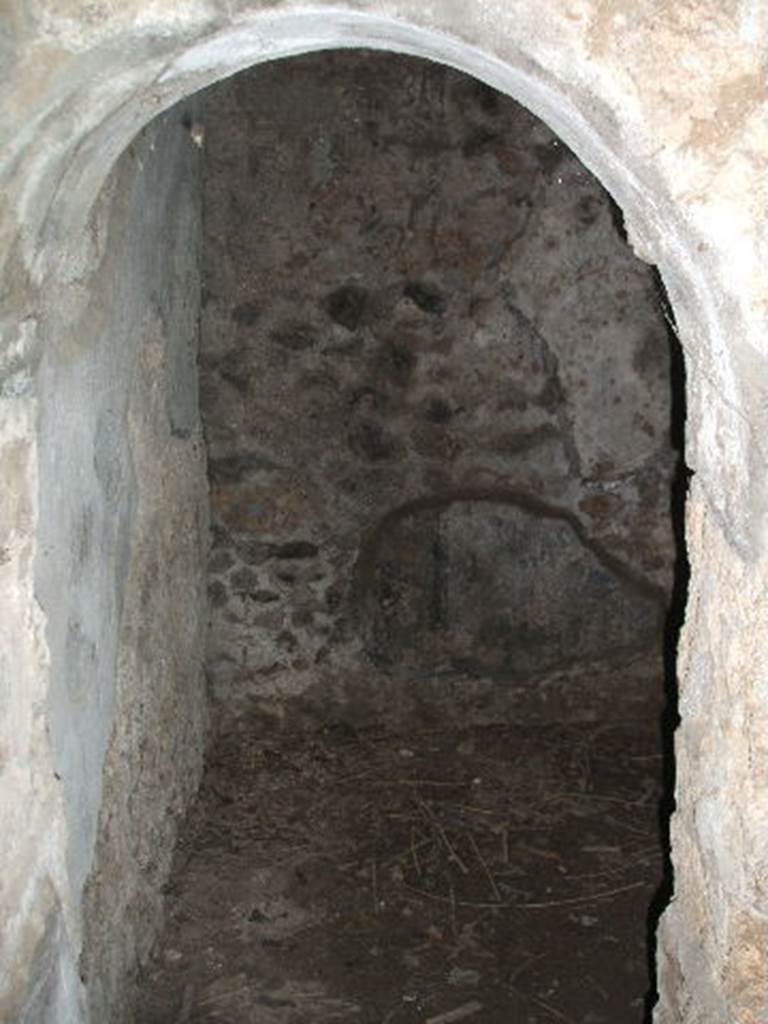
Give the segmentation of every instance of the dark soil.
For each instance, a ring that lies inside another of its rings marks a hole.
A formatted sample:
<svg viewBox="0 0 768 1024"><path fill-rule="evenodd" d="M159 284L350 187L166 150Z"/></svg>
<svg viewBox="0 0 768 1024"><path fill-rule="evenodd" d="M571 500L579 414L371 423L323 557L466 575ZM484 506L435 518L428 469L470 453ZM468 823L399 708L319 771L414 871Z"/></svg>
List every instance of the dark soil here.
<svg viewBox="0 0 768 1024"><path fill-rule="evenodd" d="M144 1024L311 1024L335 1021L362 1024L603 1024L641 1024L649 989L647 915L662 878L658 807L662 763L655 736L632 725L526 729L503 726L394 735L339 726L294 738L256 721L222 737L211 754L200 797L183 832L168 895L167 925L142 987L137 1020Z"/></svg>

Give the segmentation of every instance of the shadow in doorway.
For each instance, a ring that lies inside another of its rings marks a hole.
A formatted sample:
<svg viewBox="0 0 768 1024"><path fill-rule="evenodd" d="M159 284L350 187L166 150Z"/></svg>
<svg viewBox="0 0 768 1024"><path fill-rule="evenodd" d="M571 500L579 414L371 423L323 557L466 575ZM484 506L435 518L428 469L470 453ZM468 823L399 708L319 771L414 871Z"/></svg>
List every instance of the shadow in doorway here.
<svg viewBox="0 0 768 1024"><path fill-rule="evenodd" d="M659 724L662 765L662 795L658 806L659 830L663 853L663 878L649 907L647 925L650 987L646 1002L646 1024L651 1024L654 1004L658 1001L657 934L662 914L670 902L674 891L674 875L671 854L670 824L675 808L676 765L675 758L675 733L680 720L678 705L677 657L680 633L684 622L690 572L685 540L685 508L690 472L685 461L686 383L685 363L673 310L660 273L655 269L655 281L660 303L667 325L670 356L670 391L671 395L670 446L679 454L670 497L670 513L675 542L674 581L664 628L663 645L665 701Z"/></svg>

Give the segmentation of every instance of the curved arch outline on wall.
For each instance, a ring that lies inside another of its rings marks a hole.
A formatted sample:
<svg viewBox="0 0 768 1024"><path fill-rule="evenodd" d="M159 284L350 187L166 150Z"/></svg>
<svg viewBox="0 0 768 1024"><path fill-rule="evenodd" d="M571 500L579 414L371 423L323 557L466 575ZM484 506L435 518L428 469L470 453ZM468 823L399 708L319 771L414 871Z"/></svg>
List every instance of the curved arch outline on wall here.
<svg viewBox="0 0 768 1024"><path fill-rule="evenodd" d="M424 512L440 512L455 503L489 504L513 507L542 519L556 520L566 524L580 544L593 555L597 562L624 582L629 590L657 604L662 611L670 600L664 589L645 579L630 566L614 555L599 542L589 537L578 517L567 508L559 506L523 490L497 488L463 487L410 500L388 511L362 540L352 574L350 603L354 608L366 598L370 585L370 580L387 532L403 520Z"/></svg>
<svg viewBox="0 0 768 1024"><path fill-rule="evenodd" d="M645 103L642 88L607 46L602 14L570 16L553 0L546 11L529 4L504 4L501 13L485 0L425 6L416 0L401 0L393 14L379 14L356 3L270 6L247 0L237 13L194 10L142 22L131 11L92 31L96 42L90 50L82 38L83 28L70 19L51 23L72 60L50 83L33 116L8 140L6 166L8 205L16 213L7 235L18 239L20 259L36 283L77 281L95 254L81 251L89 215L116 160L146 124L184 98L253 64L328 48L367 47L404 53L450 65L513 97L549 125L597 177L622 209L631 245L641 258L658 265L671 301L687 359L691 409L700 408L702 424L688 446L688 459L724 532L743 554L763 550L768 530L760 524L768 507L768 487L749 486L724 469L722 437L754 463L768 464L768 389L757 374L763 357L741 295L745 281L753 291L762 271L759 248L747 237L734 181L713 161L711 195L702 190L700 164L710 156L679 135L688 122ZM729 45L747 52L747 43L735 35ZM657 37L655 24L648 22L648 47ZM752 97L752 117L760 104ZM681 174L673 173L678 156Z"/></svg>
<svg viewBox="0 0 768 1024"><path fill-rule="evenodd" d="M35 225L38 233L27 238L27 253L36 250L41 258L32 264L44 273L55 250L77 236L111 168L138 132L158 114L203 88L258 63L320 50L350 47L388 50L439 62L471 75L522 103L561 137L619 203L629 223L631 240L641 258L652 259L652 241L674 209L652 162L654 143L643 137L636 123L629 132L616 111L624 96L600 95L599 59L594 60L592 82L579 82L578 70L592 60L587 53L560 54L561 76L537 61L518 40L503 57L451 32L451 10L434 12L444 25L431 27L406 18L384 17L340 6L323 4L298 10L244 12L229 25L214 25L192 41L180 30L178 39L168 32L153 40L150 54L120 52L117 69L113 49L104 43L87 61L113 70L105 77L75 84L70 93L59 96L29 132L21 134L9 151L31 167L18 205L25 223ZM35 174L35 154L43 141L59 152L57 175ZM73 122L74 131L62 139L63 130ZM468 12L483 5L467 3ZM495 44L507 41L494 34Z"/></svg>

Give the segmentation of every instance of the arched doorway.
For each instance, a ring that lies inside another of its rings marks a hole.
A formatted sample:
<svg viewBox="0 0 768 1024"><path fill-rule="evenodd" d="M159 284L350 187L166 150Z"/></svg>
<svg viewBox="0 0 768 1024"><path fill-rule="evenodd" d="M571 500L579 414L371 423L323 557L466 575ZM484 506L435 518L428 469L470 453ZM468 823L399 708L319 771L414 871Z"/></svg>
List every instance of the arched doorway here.
<svg viewBox="0 0 768 1024"><path fill-rule="evenodd" d="M135 497L128 456L124 403L107 404L84 416L82 398L109 379L117 396L128 387L119 359L103 363L103 377L83 372L78 343L122 330L153 284L139 275L121 303L93 302L116 245L107 223L139 223L129 194L108 191L92 206L114 160L151 114L207 83L262 59L334 45L377 45L451 63L516 96L548 122L597 174L624 209L635 246L662 269L690 360L689 457L697 474L688 514L693 586L685 642L680 803L675 821L676 901L667 916L663 949L666 978L659 1020L705 1014L755 1019L761 1012L763 938L759 815L762 706L759 649L763 570L760 513L763 508L759 229L744 185L760 161L763 105L752 19L745 7L731 22L715 13L704 41L673 17L630 25L591 6L582 16L555 7L546 16L506 7L490 22L487 9L472 5L427 23L421 10L400 10L397 18L372 9L250 10L228 16L158 12L142 26L125 13L93 24L52 13L47 23L13 22L20 45L9 125L17 125L4 169L10 204L4 224L12 316L3 452L14 488L5 571L8 582L7 665L21 684L13 692L11 763L28 767L5 780L16 842L9 852L12 932L8 936L14 1004L60 1019L77 1019L80 896L93 859L104 753L113 727L117 625L124 603ZM38 948L31 976L46 980L42 1002L23 993L29 948ZM653 74L661 40L677 71L670 89ZM93 561L94 539L102 560L79 592L75 564ZM93 474L100 490L91 510L80 500ZM182 394L174 437L190 430ZM181 625L195 635L195 611L177 609ZM724 752L717 774L704 777L713 751ZM43 370L34 387L28 371L43 351ZM678 109L671 96L693 101L699 116ZM68 456L62 459L61 428L69 430ZM739 836L738 871L728 837ZM702 54L721 54L714 71ZM200 737L197 717L184 728ZM34 793L33 814L19 815ZM654 89L640 90L637 74Z"/></svg>
<svg viewBox="0 0 768 1024"><path fill-rule="evenodd" d="M670 447L669 344L651 270L632 257L607 195L558 139L514 101L440 64L351 49L319 53L255 68L205 92L194 129L204 141L202 314L198 379L211 485L210 636L206 666L214 720L202 793L167 907L169 922L137 1015L145 1022L172 1018L186 1001L192 1014L241 1018L250 1003L314 1020L329 1012L409 1021L465 1008L490 1023L545 1013L640 1021L649 994L646 912L663 876L657 821L661 757L657 727L664 701L661 633L675 555L668 508L677 455ZM112 917L94 885L86 905L86 922Z"/></svg>

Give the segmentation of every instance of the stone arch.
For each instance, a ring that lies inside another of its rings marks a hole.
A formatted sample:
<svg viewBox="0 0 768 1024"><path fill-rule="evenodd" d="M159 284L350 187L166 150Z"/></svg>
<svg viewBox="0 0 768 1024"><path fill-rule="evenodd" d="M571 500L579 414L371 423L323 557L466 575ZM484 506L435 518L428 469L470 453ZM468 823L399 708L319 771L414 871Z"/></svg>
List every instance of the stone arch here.
<svg viewBox="0 0 768 1024"><path fill-rule="evenodd" d="M41 353L66 350L70 327L89 299L89 278L104 256L106 236L99 212L110 170L143 125L184 97L253 63L329 47L366 46L393 50L447 63L515 97L550 125L607 187L621 207L637 254L659 266L671 298L688 363L689 397L688 461L696 473L688 508L692 585L681 663L680 797L674 825L676 900L665 919L662 940L662 998L656 1020L758 1019L765 1010L767 933L760 817L753 809L768 780L765 764L766 682L760 670L764 587L765 431L763 194L754 185L768 150L768 127L753 4L745 2L727 14L715 0L692 4L688 16L627 13L596 0L572 9L563 3L483 2L426 6L414 0L397 3L269 4L245 0L234 5L132 6L96 13L44 4L34 15L15 10L3 122L8 140L0 179L6 199L0 229L9 300L3 314L0 456L16 488L2 510L8 536L0 563L9 611L0 638L8 673L20 681L14 707L14 755L34 779L9 783L8 799L19 806L32 795L55 823L43 844L37 818L21 827L24 840L8 851L12 872L27 858L28 879L9 909L8 963L22 963L37 941L59 980L42 1001L12 994L31 1020L83 1020L75 966L80 939L79 903L95 836L100 787L96 783L75 810L53 780L48 739L77 750L83 778L100 772L115 700L107 685L99 727L89 733L66 702L50 703L58 666L54 620L66 612L35 600L34 563L44 575L47 553L39 531L40 495L53 485L38 427L48 399L34 379ZM723 752L715 773L705 780L712 751ZM71 851L73 831L81 837L80 863ZM33 705L49 709L42 718L32 715Z"/></svg>
<svg viewBox="0 0 768 1024"><path fill-rule="evenodd" d="M567 15L554 0L541 16L509 7L495 14L477 3L426 14L415 5L382 12L377 4L293 6L243 3L235 14L170 15L161 11L144 22L130 14L105 19L92 28L74 18L50 16L51 30L38 43L45 69L25 125L11 134L3 173L8 199L5 258L14 254L35 283L75 281L94 254L80 244L96 200L113 164L144 125L184 97L255 63L331 47L372 47L409 54L450 65L510 95L549 125L591 170L620 206L635 253L659 267L673 305L686 355L719 390L732 414L723 409L720 428L763 453L760 431L750 431L737 410L760 410L760 386L745 379L755 372L743 283L759 284L759 240L744 229L759 211L759 197L744 203L743 188L765 137L764 97L751 38L754 15L746 5L740 21L714 18L712 36L702 48L685 24L641 22L625 44L626 16L596 10ZM746 550L756 538L747 496L724 484L711 434L698 451L697 473L713 478L707 496L734 541ZM643 76L655 68L648 49L688 61L684 90L708 116L698 117L670 103L663 73L654 89ZM716 53L721 39L733 56L720 70L722 79L695 65L700 49ZM739 116L717 119L729 102ZM746 344L733 344L735 331Z"/></svg>

